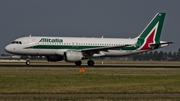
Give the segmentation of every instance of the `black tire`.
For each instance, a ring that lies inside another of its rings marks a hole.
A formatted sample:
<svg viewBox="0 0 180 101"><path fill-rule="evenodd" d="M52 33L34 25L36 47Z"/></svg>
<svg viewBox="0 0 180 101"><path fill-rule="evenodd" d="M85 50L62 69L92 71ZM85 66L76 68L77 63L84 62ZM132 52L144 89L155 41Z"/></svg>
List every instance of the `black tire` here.
<svg viewBox="0 0 180 101"><path fill-rule="evenodd" d="M82 62L80 61L76 61L75 64L77 66L81 66Z"/></svg>
<svg viewBox="0 0 180 101"><path fill-rule="evenodd" d="M28 61L30 60L26 61L26 65L30 65L30 61Z"/></svg>
<svg viewBox="0 0 180 101"><path fill-rule="evenodd" d="M88 66L94 66L95 62L92 60L90 60L87 62Z"/></svg>

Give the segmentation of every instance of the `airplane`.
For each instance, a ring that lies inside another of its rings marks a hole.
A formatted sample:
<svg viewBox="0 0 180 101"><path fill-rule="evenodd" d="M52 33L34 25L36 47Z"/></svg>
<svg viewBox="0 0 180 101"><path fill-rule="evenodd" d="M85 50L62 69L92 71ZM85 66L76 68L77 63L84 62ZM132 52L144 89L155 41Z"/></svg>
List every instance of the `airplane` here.
<svg viewBox="0 0 180 101"><path fill-rule="evenodd" d="M158 12L150 22L140 34L140 35L134 38L103 38L105 37L100 38L96 38L76 37L57 37L39 36L35 36L23 37L16 39L11 43L6 46L4 50L10 53L18 55L23 55L32 56L30 55L39 56L46 56L48 62L49 61L61 61L63 60L67 62L74 62L76 66L81 66L82 62L80 61L83 59L89 59L86 64L89 66L94 66L95 62L92 59L96 57L118 57L130 55L148 51L168 46L170 44L175 43L173 42L160 41L160 37L162 29L165 16L165 13ZM26 61L26 65L30 65L30 61L28 58Z"/></svg>

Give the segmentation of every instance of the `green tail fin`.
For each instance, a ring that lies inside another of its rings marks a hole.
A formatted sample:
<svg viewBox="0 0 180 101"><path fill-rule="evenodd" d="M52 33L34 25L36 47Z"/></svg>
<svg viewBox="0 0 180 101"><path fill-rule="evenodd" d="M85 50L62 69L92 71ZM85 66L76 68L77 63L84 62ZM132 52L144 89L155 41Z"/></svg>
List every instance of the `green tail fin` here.
<svg viewBox="0 0 180 101"><path fill-rule="evenodd" d="M146 27L142 32L137 38L138 40L136 46L138 49L143 50L147 50L152 48L148 45L153 44L159 44L160 42L160 38L162 29L165 16L165 13L157 13L155 16Z"/></svg>

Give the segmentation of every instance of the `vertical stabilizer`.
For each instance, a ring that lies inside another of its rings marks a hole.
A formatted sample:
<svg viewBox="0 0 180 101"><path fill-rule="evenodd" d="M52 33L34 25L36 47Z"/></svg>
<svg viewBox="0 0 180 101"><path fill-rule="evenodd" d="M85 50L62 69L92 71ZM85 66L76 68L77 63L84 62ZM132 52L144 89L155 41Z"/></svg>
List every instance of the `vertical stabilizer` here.
<svg viewBox="0 0 180 101"><path fill-rule="evenodd" d="M146 27L137 38L138 41L137 42L136 47L138 47L138 49L142 50L146 50L151 49L150 44L159 44L160 42L160 38L162 29L165 16L165 13L157 13L155 16Z"/></svg>

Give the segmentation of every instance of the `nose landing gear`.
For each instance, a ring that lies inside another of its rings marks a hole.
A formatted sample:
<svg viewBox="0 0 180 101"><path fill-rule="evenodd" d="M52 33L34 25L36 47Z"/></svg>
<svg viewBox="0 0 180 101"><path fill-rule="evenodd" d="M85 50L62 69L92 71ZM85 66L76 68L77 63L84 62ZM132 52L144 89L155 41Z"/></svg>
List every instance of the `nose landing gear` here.
<svg viewBox="0 0 180 101"><path fill-rule="evenodd" d="M26 60L26 65L30 65L30 60Z"/></svg>
<svg viewBox="0 0 180 101"><path fill-rule="evenodd" d="M30 56L27 56L26 63L25 61L26 65L30 65Z"/></svg>

